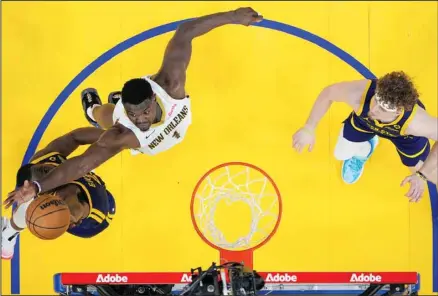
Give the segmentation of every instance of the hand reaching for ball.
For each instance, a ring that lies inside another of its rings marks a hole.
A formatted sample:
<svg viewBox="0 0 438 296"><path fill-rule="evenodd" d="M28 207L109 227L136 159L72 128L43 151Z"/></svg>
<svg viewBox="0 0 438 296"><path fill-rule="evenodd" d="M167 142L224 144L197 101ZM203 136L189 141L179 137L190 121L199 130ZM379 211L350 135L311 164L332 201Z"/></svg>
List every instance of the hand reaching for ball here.
<svg viewBox="0 0 438 296"><path fill-rule="evenodd" d="M7 209L13 205L15 202L17 206L29 201L36 196L36 185L26 180L22 186L9 193L7 199L2 203L5 207L5 209Z"/></svg>

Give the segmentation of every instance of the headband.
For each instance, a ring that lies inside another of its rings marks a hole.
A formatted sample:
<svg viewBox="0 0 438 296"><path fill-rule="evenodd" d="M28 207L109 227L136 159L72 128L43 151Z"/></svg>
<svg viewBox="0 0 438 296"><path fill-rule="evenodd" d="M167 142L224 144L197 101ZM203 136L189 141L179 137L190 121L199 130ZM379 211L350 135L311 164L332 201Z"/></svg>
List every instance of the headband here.
<svg viewBox="0 0 438 296"><path fill-rule="evenodd" d="M380 97L376 94L375 97L375 99L378 105L384 109L384 110L388 112L392 112L394 113L398 111L398 108L396 107L391 107L390 104L383 102L382 98Z"/></svg>

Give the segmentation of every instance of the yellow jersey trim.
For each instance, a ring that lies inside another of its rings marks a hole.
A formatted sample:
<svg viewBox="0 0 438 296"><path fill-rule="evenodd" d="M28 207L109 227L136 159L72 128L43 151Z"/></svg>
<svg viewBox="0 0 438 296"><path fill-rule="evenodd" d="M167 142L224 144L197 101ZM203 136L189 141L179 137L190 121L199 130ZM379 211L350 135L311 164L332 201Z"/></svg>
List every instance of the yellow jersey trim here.
<svg viewBox="0 0 438 296"><path fill-rule="evenodd" d="M89 176L94 180L100 185L102 185L100 181L96 176L97 175L91 174L93 173L88 173L87 176Z"/></svg>
<svg viewBox="0 0 438 296"><path fill-rule="evenodd" d="M361 129L355 125L353 117L352 116L350 120L353 127L355 129L361 132L366 133L374 133L372 132Z"/></svg>
<svg viewBox="0 0 438 296"><path fill-rule="evenodd" d="M104 219L100 218L99 216L92 212L88 217L92 218L93 219L99 223L102 223Z"/></svg>
<svg viewBox="0 0 438 296"><path fill-rule="evenodd" d="M413 119L418 110L419 106L416 104L413 108L413 109L409 117L405 122L403 126L400 131L401 136L402 135L405 135L406 130Z"/></svg>
<svg viewBox="0 0 438 296"><path fill-rule="evenodd" d="M45 165L51 165L57 167L55 166L59 166L59 164L58 163L48 162L42 163Z"/></svg>
<svg viewBox="0 0 438 296"><path fill-rule="evenodd" d="M109 224L112 222L112 218L108 217L107 216L105 220L107 221L108 225Z"/></svg>
<svg viewBox="0 0 438 296"><path fill-rule="evenodd" d="M363 109L368 92L372 82L373 81L369 80L368 79L366 89L364 91L362 95L358 111L357 110L356 114L359 115L363 112Z"/></svg>
<svg viewBox="0 0 438 296"><path fill-rule="evenodd" d="M59 155L61 154L58 152L51 152L49 153L48 153L35 159L30 162L31 164L35 164L46 158L49 158L50 156Z"/></svg>
<svg viewBox="0 0 438 296"><path fill-rule="evenodd" d="M105 216L100 210L93 208L91 210L92 214L96 215L97 216L103 220L104 218L105 220Z"/></svg>
<svg viewBox="0 0 438 296"><path fill-rule="evenodd" d="M407 155L409 154L404 153L398 149L397 149L399 153L406 157L411 158L415 158L422 154L425 151L429 144L429 142L427 142L425 146L417 153L412 155Z"/></svg>
<svg viewBox="0 0 438 296"><path fill-rule="evenodd" d="M391 125L396 125L403 117L405 113L404 109L395 120L391 122L387 123L380 123L376 120L373 120L375 125L379 127L383 127Z"/></svg>
<svg viewBox="0 0 438 296"><path fill-rule="evenodd" d="M82 183L75 181L71 182L70 183L78 185L82 188L86 195L89 203L90 209L90 211L87 217L88 219L88 217L93 219L99 223L102 223L107 217L99 210L95 208L93 208L92 200L91 199L91 195L88 190ZM109 218L112 219L112 218L113 217Z"/></svg>

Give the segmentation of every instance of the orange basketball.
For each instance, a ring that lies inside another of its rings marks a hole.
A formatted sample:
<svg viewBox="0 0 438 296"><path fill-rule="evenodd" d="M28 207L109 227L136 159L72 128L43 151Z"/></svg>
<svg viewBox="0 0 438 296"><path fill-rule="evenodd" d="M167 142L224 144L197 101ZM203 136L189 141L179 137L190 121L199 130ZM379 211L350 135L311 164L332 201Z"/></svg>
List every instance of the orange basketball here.
<svg viewBox="0 0 438 296"><path fill-rule="evenodd" d="M56 239L66 232L70 223L70 212L66 203L59 197L52 195L45 194L37 197L29 206L26 211L26 223L28 228L32 234L41 239L47 240Z"/></svg>

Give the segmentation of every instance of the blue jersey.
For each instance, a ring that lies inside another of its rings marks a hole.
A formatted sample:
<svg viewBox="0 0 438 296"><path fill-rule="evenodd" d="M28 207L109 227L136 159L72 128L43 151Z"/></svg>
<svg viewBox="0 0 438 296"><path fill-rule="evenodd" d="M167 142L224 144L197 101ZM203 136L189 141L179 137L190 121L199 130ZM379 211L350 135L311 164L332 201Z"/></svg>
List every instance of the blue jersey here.
<svg viewBox="0 0 438 296"><path fill-rule="evenodd" d="M417 111L419 107L425 109L423 104L419 99L411 111L407 111L403 110L400 114L394 121L386 123L381 123L377 120L368 117L368 113L370 110L371 99L372 99L376 91L377 80L368 80L368 86L362 96L361 103L358 112L353 112L352 121L353 126L360 130L363 128L362 132L367 132L371 130L382 138L387 138L391 139L398 138L403 138L407 136L405 132L409 124Z"/></svg>
<svg viewBox="0 0 438 296"><path fill-rule="evenodd" d="M377 120L372 119L368 117L370 106L376 90L377 80L368 80L368 84L363 94L358 112L353 111L345 121L343 136L348 140L354 142L362 142L370 140L375 135L388 139L393 142L403 163L408 166L415 166L420 160L424 162L430 150L430 144L428 139L424 137L413 136L405 133L407 128L419 108L426 109L422 102L418 100L411 111L403 110L400 114L394 121L386 123L381 123Z"/></svg>
<svg viewBox="0 0 438 296"><path fill-rule="evenodd" d="M67 232L73 235L85 238L93 237L101 232L108 227L115 214L115 201L111 193L107 190L104 181L92 171L84 176L69 183L75 185L80 189L81 193L78 197L82 201L89 203L90 211L87 217L78 225L72 228L69 228ZM53 152L42 156L32 161L31 164L49 164L55 166L57 166L66 160L66 157L57 152Z"/></svg>

